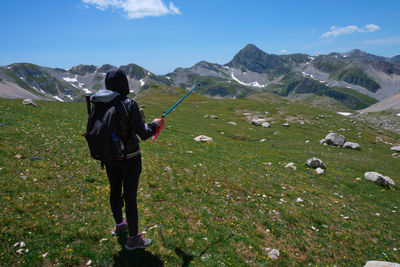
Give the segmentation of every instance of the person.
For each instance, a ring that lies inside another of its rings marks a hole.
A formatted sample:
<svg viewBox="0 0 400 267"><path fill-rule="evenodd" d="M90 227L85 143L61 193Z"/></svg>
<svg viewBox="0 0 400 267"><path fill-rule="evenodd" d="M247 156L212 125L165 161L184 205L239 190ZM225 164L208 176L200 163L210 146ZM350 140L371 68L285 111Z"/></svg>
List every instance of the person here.
<svg viewBox="0 0 400 267"><path fill-rule="evenodd" d="M142 237L138 230L137 190L140 176L142 169L142 160L140 152L139 141L138 135L142 140L146 140L156 132L158 126L163 122L163 118L157 118L152 123L148 124L143 121L138 105L135 101L127 97L130 91L128 81L125 73L121 69L113 68L107 71L105 79L105 85L107 90L112 91L112 94L124 96L121 101L122 105L117 105L117 136L122 140L124 145L123 156L113 161L105 162L106 171L110 185L110 204L112 213L116 224L112 233L113 235L117 235L127 231L129 232L129 237L125 245L126 250L133 250L139 248L147 247L151 243L151 239ZM125 204L125 210L126 220L123 219L123 214L122 209Z"/></svg>

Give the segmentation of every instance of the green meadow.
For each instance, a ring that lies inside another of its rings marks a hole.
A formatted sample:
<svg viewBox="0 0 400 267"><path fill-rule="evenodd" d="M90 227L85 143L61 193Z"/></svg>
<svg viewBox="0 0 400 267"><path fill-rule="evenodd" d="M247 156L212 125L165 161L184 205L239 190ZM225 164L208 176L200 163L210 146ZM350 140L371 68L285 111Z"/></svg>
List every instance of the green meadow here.
<svg viewBox="0 0 400 267"><path fill-rule="evenodd" d="M400 135L339 115L336 111L324 106L312 106L302 101L292 101L275 95L263 94L241 99L212 99L193 93L167 116L165 127L154 144L150 139L141 143L143 166L138 195L139 229L154 242L148 249L129 252L122 249L127 236L116 237L110 236L114 223L109 206L107 178L99 163L91 158L84 138L87 116L85 103L68 103L37 101L38 107L22 105L22 100L0 99L0 194L1 198L0 237L0 266L83 266L87 264L93 266L291 266L362 266L369 260L400 262L400 157L392 157L391 144L400 144ZM147 121L160 116L186 93L181 89L168 87L164 88L150 88L135 98L140 106L144 106ZM346 139L361 144L361 151L318 144L330 131L345 135ZM364 179L363 174L367 171L375 171L392 178L397 185L388 188L382 187ZM305 166L305 162L312 157L320 158L327 166L325 175L317 175L315 170ZM263 116L271 122L270 129L252 125L244 113ZM201 143L192 140L199 135L213 137L213 142ZM280 254L277 260L268 258L268 249L278 249ZM292 161L297 169L283 167ZM288 120L290 127L281 126ZM216 115L217 120L205 115Z"/></svg>

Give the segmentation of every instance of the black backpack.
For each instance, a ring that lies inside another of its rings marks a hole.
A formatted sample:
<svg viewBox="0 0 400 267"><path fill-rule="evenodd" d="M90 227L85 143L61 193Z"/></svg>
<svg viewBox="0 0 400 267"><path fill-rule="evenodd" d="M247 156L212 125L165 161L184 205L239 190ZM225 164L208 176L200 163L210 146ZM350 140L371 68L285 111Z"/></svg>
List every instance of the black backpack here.
<svg viewBox="0 0 400 267"><path fill-rule="evenodd" d="M124 110L128 116L125 106L122 101L125 97L119 96L114 98L112 102L106 103L98 102L93 105L93 109L89 115L85 137L87 141L91 156L95 159L100 160L102 163L114 160L118 158L123 158L124 144L122 140L117 136L118 118L118 105L124 106L119 110Z"/></svg>

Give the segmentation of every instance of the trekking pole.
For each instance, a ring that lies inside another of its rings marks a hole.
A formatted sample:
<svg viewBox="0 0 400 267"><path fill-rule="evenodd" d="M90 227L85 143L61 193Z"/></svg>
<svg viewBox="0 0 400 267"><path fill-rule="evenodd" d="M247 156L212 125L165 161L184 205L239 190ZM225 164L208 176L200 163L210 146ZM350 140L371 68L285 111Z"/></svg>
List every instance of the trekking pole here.
<svg viewBox="0 0 400 267"><path fill-rule="evenodd" d="M191 90L176 103L166 112L162 115L162 118L164 118L178 105L190 94L196 89L200 86L200 83L197 83ZM162 121L161 125L158 126L156 131L152 138L152 143L157 138L162 129L164 125L164 121Z"/></svg>
<svg viewBox="0 0 400 267"><path fill-rule="evenodd" d="M175 104L166 112L165 111L164 115L161 117L164 118L179 104L190 94L196 89L200 86L200 83L197 83L190 91Z"/></svg>

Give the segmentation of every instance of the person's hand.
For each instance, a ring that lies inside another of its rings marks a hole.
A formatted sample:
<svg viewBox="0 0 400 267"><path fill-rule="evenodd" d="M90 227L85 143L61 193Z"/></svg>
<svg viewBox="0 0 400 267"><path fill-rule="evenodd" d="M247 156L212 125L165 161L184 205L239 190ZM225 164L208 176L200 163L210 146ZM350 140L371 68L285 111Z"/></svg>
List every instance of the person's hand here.
<svg viewBox="0 0 400 267"><path fill-rule="evenodd" d="M157 123L157 126L160 126L164 124L164 118L160 117L155 119L154 120L153 122Z"/></svg>

